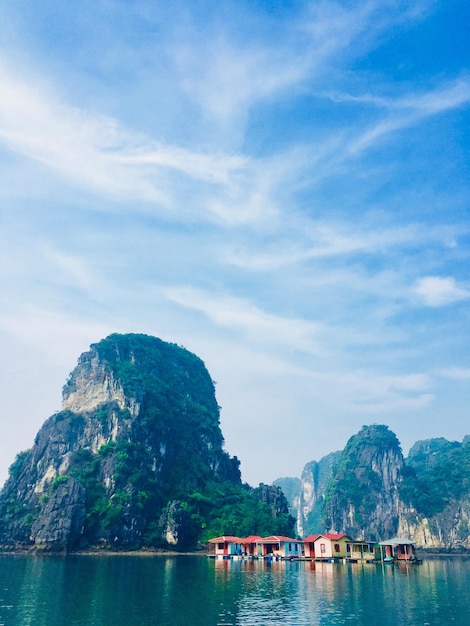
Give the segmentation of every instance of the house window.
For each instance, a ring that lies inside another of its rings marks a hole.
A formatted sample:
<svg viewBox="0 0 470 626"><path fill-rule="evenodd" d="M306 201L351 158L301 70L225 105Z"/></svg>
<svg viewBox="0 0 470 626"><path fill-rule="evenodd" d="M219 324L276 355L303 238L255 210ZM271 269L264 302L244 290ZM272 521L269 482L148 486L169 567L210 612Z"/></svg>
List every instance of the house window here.
<svg viewBox="0 0 470 626"><path fill-rule="evenodd" d="M340 551L340 545L338 543L334 544L334 546L335 552L339 553Z"/></svg>
<svg viewBox="0 0 470 626"><path fill-rule="evenodd" d="M219 550L223 550L224 548L224 543L218 543L217 545Z"/></svg>
<svg viewBox="0 0 470 626"><path fill-rule="evenodd" d="M292 550L292 546L290 542L289 544L289 552L293 551Z"/></svg>
<svg viewBox="0 0 470 626"><path fill-rule="evenodd" d="M321 543L320 546L320 550L321 554L325 554L326 550L326 545L323 543Z"/></svg>

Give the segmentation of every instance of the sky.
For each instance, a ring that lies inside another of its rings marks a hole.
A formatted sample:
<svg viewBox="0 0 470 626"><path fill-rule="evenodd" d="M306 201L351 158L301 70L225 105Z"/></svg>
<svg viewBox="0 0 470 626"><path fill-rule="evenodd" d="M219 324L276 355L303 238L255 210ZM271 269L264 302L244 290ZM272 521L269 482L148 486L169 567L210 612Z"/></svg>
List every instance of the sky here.
<svg viewBox="0 0 470 626"><path fill-rule="evenodd" d="M386 424L396 433L405 454L415 441L438 436L460 441L469 433L470 381L470 46L468 35L470 4L465 0L372 0L356 1L250 0L83 0L79 2L17 0L0 4L0 483L17 453L30 447L45 418L61 409L61 390L82 351L112 332L143 332L186 347L204 361L215 383L226 450L240 459L243 480L253 485L285 476L300 476L305 463L341 448L364 424Z"/></svg>

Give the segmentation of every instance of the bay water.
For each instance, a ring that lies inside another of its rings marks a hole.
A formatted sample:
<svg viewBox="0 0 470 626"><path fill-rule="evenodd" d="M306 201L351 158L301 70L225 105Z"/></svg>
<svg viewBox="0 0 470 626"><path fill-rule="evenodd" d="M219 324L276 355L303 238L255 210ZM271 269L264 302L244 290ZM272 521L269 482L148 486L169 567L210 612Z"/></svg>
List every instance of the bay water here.
<svg viewBox="0 0 470 626"><path fill-rule="evenodd" d="M287 626L344 624L369 626L404 625L470 625L470 561L463 558L425 559L421 565L407 565L297 562L227 561L192 555L165 556L103 555L50 556L0 555L0 626L57 626L250 625L283 624Z"/></svg>

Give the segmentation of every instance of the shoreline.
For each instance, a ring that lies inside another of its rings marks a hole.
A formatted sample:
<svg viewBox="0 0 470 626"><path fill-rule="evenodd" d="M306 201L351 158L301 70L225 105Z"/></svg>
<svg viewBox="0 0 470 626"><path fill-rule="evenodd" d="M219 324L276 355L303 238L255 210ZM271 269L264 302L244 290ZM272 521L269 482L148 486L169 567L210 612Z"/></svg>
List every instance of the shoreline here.
<svg viewBox="0 0 470 626"><path fill-rule="evenodd" d="M114 556L132 556L147 557L178 556L202 556L206 557L209 553L205 550L182 551L158 549L117 550L102 548L90 549L71 551L48 550L20 548L6 549L4 548L0 550L0 556L60 556L66 557L71 556L97 556L101 557Z"/></svg>
<svg viewBox="0 0 470 626"><path fill-rule="evenodd" d="M135 556L144 558L155 557L165 557L188 556L206 557L211 554L206 548L182 551L159 548L142 548L134 550L124 550L108 549L103 547L87 548L88 549L69 551L51 550L32 548L14 548L8 549L4 548L0 548L0 556L64 556L62 557L85 556L111 557L113 556L126 557ZM470 560L470 551L433 550L417 549L416 554L417 558L421 560L440 559L453 559L457 558L466 560Z"/></svg>

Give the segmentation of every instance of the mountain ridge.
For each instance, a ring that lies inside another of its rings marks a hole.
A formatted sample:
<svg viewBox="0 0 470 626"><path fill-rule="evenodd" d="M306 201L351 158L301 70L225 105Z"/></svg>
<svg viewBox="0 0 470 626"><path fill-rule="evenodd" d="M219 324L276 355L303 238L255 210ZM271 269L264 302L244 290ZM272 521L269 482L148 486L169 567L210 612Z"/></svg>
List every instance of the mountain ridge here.
<svg viewBox="0 0 470 626"><path fill-rule="evenodd" d="M294 535L293 520L283 488L297 517L297 535L304 536L314 532L346 533L357 539L380 540L396 534L411 537L419 547L450 550L470 548L470 436L460 443L438 438L415 442L405 460L397 436L385 425L371 424L351 437L343 449L306 464L300 478L281 478L272 486L261 484L256 489L242 483L238 459L226 453L213 381L200 358L183 348L151 336L139 334L112 334L84 351L64 385L62 410L49 417L38 431L31 449L19 453L9 470L9 476L0 494L0 548L69 551L95 547L124 550L171 547L182 550L219 535Z"/></svg>
<svg viewBox="0 0 470 626"><path fill-rule="evenodd" d="M419 547L444 550L470 550L470 437L465 437L461 443L438 438L419 441L414 444L405 460L397 437L387 426L374 424L364 427L349 439L344 449L337 454L321 489L312 475L311 469L331 459L331 455L306 464L300 480L299 492L290 497L290 505L297 511L297 530L300 536L324 532L343 532L357 539L382 540L397 534L411 538ZM304 507L299 506L303 493L314 494L310 499L303 497Z"/></svg>

